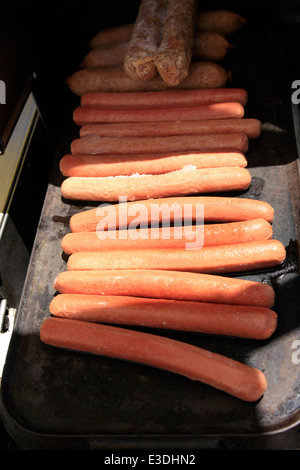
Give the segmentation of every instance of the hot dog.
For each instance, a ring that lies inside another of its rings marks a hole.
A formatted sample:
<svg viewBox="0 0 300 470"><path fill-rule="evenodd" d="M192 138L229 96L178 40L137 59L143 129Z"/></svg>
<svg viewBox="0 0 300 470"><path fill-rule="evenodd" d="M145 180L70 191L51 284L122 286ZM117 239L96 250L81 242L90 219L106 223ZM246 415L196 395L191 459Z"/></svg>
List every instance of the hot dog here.
<svg viewBox="0 0 300 470"><path fill-rule="evenodd" d="M61 293L75 294L119 295L177 300L185 300L240 305L251 305L272 308L275 298L275 292L270 284L225 276L175 271L141 269L143 270L113 270L66 271L60 272L54 280L54 289Z"/></svg>
<svg viewBox="0 0 300 470"><path fill-rule="evenodd" d="M245 134L249 139L253 139L259 137L261 130L261 121L254 119L227 118L225 119L220 119L185 121L168 121L150 122L122 123L116 123L84 124L79 130L80 137L90 134L96 134L103 137L107 136L114 137L130 136L135 137L181 135L198 135L203 134L207 135L211 134L215 135L220 134Z"/></svg>
<svg viewBox="0 0 300 470"><path fill-rule="evenodd" d="M269 308L241 305L217 304L201 302L168 300L169 299L154 299L137 297L73 294L59 294L52 298L49 308L51 314L58 317L102 323L137 326L184 331L252 339L267 339L275 332L277 324L277 314Z"/></svg>
<svg viewBox="0 0 300 470"><path fill-rule="evenodd" d="M156 299L122 296L89 295L79 294L58 294L52 299L49 308L51 314L58 317L102 323L137 326L184 331L252 339L267 339L275 332L277 324L277 314L269 308L241 305L217 304L201 302L168 300L169 299Z"/></svg>
<svg viewBox="0 0 300 470"><path fill-rule="evenodd" d="M257 241L226 245L202 247L190 250L184 248L170 249L134 249L126 251L122 250L107 251L101 252L79 251L70 255L67 264L68 270L78 270L133 269L159 269L164 270L196 272L214 274L230 273L259 270L277 266L285 260L286 254L285 248L281 242L277 240L268 240L264 241Z"/></svg>
<svg viewBox="0 0 300 470"><path fill-rule="evenodd" d="M229 167L247 167L247 161L243 153L239 152L219 152L211 153L191 152L174 153L142 154L134 155L136 154L106 155L98 154L94 155L84 154L68 154L63 156L59 163L60 170L63 176L95 177L114 176L140 174L161 174L182 169L190 165L195 168L206 168Z"/></svg>
<svg viewBox="0 0 300 470"><path fill-rule="evenodd" d="M103 92L87 93L81 96L80 103L82 106L103 107L111 108L112 107L139 107L143 108L156 107L168 107L198 105L198 106L216 103L237 102L244 106L247 104L248 94L246 90L242 88L232 88L204 89L197 89L183 90L176 88L161 91L127 92Z"/></svg>
<svg viewBox="0 0 300 470"><path fill-rule="evenodd" d="M236 119L244 117L244 107L239 102L226 102L224 103L214 103L207 105L199 105L187 106L164 108L166 107L158 108L106 108L86 106L80 106L76 108L73 113L73 121L80 126L91 123L136 122L178 121L188 121L199 120L235 118Z"/></svg>
<svg viewBox="0 0 300 470"><path fill-rule="evenodd" d="M78 251L105 251L116 250L155 249L185 248L200 241L203 246L216 246L220 245L242 243L259 240L267 240L272 238L272 227L270 223L263 219L254 219L249 221L218 224L208 224L197 226L172 227L141 228L136 231L132 230L122 229L114 231L71 232L66 234L61 241L61 245L64 252L68 255Z"/></svg>
<svg viewBox="0 0 300 470"><path fill-rule="evenodd" d="M182 223L184 215L184 210L186 206L190 211L190 221L196 222L197 216L197 208L204 208L204 223L219 222L227 222L242 221L260 218L272 223L274 216L274 209L268 202L255 199L235 197L201 196L188 196L184 197L172 197L139 201L138 205L134 202L123 201L118 204L84 210L71 216L70 221L70 228L72 232L90 231L99 230L104 219L106 229L127 228L138 218L140 226L147 226L150 224L160 224L167 218L170 223Z"/></svg>
<svg viewBox="0 0 300 470"><path fill-rule="evenodd" d="M261 371L237 361L192 345L168 338L147 333L134 331L118 327L74 320L50 317L43 321L40 331L40 339L45 343L56 347L112 357L140 363L166 370L186 377L192 380L197 380L221 390L243 400L250 401L255 401L261 398L267 387L265 376Z"/></svg>
<svg viewBox="0 0 300 470"><path fill-rule="evenodd" d="M242 191L247 189L251 182L251 176L248 170L244 168L232 167L217 168L185 169L158 175L138 175L115 177L69 177L62 182L61 187L61 193L64 198L72 200L101 201L118 201L120 197L124 196L130 201L166 197L177 195L186 195L198 193L210 193L226 191Z"/></svg>
<svg viewBox="0 0 300 470"><path fill-rule="evenodd" d="M214 152L218 151L225 152L238 152L247 153L249 146L249 141L247 135L240 133L228 134L209 134L166 136L126 137L102 137L96 134L89 134L73 140L70 145L71 153L76 154L145 154L149 153L153 154L165 152L184 152L191 151Z"/></svg>

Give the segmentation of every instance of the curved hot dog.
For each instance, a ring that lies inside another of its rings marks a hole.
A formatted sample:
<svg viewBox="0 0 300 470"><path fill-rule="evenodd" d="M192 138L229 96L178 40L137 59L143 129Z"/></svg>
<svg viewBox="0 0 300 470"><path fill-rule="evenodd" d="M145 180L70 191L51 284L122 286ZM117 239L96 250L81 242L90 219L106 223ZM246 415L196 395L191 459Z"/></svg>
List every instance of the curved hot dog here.
<svg viewBox="0 0 300 470"><path fill-rule="evenodd" d="M267 387L266 378L260 370L229 358L186 343L164 337L117 327L81 321L50 317L43 321L40 331L40 338L45 343L56 347L112 357L140 363L166 370L209 385L246 401L255 401L261 398Z"/></svg>

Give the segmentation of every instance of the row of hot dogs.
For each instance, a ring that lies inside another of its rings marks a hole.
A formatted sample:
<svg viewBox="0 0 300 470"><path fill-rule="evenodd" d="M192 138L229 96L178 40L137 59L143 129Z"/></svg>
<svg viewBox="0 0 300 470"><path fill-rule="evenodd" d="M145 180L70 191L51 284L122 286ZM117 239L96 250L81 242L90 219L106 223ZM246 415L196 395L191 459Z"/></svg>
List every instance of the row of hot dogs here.
<svg viewBox="0 0 300 470"><path fill-rule="evenodd" d="M224 88L161 89L142 91L134 90L130 87L125 90L82 92L80 106L74 110L73 119L79 127L79 137L71 143L71 151L60 160L60 168L65 179L60 189L65 200L97 201L101 206L74 214L70 220L70 230L61 241L62 249L68 256L66 271L59 273L54 284L57 294L50 303L50 316L41 325L41 339L49 345L134 361L165 369L205 383L246 401L256 401L266 392L266 378L260 370L227 357L156 334L136 331L129 326L158 328L260 340L270 338L277 326L277 316L273 309L276 294L270 284L230 276L231 272L238 273L278 266L285 260L286 253L281 241L273 239L272 223L275 211L269 203L238 195L252 184L246 156L250 140L260 136L260 122L256 119L245 119L244 112L248 97L246 89ZM162 210L153 214L153 206L166 209L171 226L164 227ZM189 210L189 222L179 233L175 226L182 228L182 216L187 206ZM197 219L199 206L204 210L202 224ZM199 243L187 250L187 243ZM101 202L112 203L102 207Z"/></svg>

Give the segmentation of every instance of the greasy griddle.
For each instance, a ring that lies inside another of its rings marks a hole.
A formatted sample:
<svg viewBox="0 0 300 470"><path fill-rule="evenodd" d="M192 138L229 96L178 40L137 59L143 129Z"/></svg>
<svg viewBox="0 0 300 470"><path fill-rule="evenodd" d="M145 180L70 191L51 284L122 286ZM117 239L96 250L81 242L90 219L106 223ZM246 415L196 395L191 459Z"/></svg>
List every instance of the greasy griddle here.
<svg viewBox="0 0 300 470"><path fill-rule="evenodd" d="M69 99L68 119L62 133L62 140L45 200L21 302L2 380L2 413L5 424L15 439L26 448L137 448L177 446L190 447L220 445L220 439L256 438L287 430L298 424L300 405L300 365L292 362L293 342L300 339L300 288L298 264L299 215L299 183L298 160L291 109L290 84L283 46L283 29L280 19L269 9L260 13L251 8L243 12L249 23L238 36L238 46L229 56L225 65L231 69L233 78L231 86L245 87L250 94L245 116L261 119L262 131L260 138L251 142L247 157L253 180L249 190L233 197L249 197L271 203L275 210L274 237L282 241L287 250L287 259L284 265L272 270L244 274L240 273L236 276L270 283L276 290L276 304L274 308L278 315L278 328L272 338L264 341L244 340L188 333L148 330L153 333L171 337L223 354L261 369L266 375L268 388L263 398L256 403L246 403L208 386L177 375L146 366L113 359L57 349L42 344L38 336L41 324L49 315L48 306L54 294L53 282L57 274L66 269L66 261L60 246L60 240L69 230L68 220L73 213L92 207L83 202L73 203L61 199L60 186L62 179L58 169L58 162L77 132L70 117L76 99Z"/></svg>

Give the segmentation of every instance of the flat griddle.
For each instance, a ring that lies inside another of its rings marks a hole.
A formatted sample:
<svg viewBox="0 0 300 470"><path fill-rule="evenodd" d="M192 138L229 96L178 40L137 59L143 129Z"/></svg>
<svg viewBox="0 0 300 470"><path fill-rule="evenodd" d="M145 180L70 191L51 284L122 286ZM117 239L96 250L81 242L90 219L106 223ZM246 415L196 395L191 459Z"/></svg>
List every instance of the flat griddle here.
<svg viewBox="0 0 300 470"><path fill-rule="evenodd" d="M72 214L93 207L83 201L72 203L62 200L60 190L62 179L58 167L59 159L68 151L70 143L78 132L71 119L72 110L77 103L76 98L67 98L67 116L43 208L3 375L1 415L7 428L13 437L22 447L30 449L52 449L175 448L232 448L238 441L243 446L261 446L267 440L297 428L300 418L300 366L297 362L297 345L300 338L300 285L298 259L299 221L299 175L297 145L292 115L290 81L285 57L282 21L268 8L264 11L248 7L242 12L249 22L238 36L238 46L230 54L225 65L231 69L233 79L230 85L247 88L249 95L245 116L260 119L262 123L262 132L259 138L251 142L247 157L253 183L246 192L231 196L252 198L269 202L275 208L274 236L286 246L287 258L283 265L275 269L257 272L232 274L239 277L270 283L276 291L276 302L274 309L278 315L278 328L273 337L266 341L244 340L199 334L152 330L148 331L181 340L228 356L261 369L266 375L268 388L262 399L255 403L246 403L215 389L174 374L149 367L109 358L56 349L43 344L38 336L41 324L49 315L49 304L54 295L53 282L57 274L66 269L66 260L60 246L60 240L69 230L69 219Z"/></svg>

